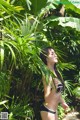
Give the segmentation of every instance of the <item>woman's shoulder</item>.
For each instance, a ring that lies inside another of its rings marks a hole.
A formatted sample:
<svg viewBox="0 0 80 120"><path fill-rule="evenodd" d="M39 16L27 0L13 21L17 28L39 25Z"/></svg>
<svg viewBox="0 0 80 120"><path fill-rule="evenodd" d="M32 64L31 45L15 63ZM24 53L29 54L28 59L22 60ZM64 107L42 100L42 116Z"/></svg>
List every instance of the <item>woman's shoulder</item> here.
<svg viewBox="0 0 80 120"><path fill-rule="evenodd" d="M48 86L49 85L50 86L52 82L52 78L51 77L47 78L46 76L43 76L42 79L43 84Z"/></svg>

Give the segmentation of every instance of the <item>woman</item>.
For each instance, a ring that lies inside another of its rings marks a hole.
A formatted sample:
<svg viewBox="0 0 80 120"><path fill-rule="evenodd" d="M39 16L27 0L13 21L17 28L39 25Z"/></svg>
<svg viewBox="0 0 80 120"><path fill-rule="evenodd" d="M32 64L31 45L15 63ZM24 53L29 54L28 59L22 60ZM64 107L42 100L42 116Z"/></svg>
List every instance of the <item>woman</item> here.
<svg viewBox="0 0 80 120"><path fill-rule="evenodd" d="M46 79L44 75L42 78L44 89L44 103L41 105L40 110L42 120L58 120L57 113L57 108L59 103L61 103L61 104L65 111L68 107L68 106L64 100L63 99L61 95L61 91L62 91L64 86L63 82L59 81L62 80L60 75L56 69L56 66L55 68L57 61L58 63L58 58L55 52L52 48L53 47L47 47L47 48L43 50L43 51L40 55L40 57L42 60L47 66L55 75L56 77L55 76L54 81L51 76L50 76L48 84L46 83ZM56 85L56 89L55 87Z"/></svg>

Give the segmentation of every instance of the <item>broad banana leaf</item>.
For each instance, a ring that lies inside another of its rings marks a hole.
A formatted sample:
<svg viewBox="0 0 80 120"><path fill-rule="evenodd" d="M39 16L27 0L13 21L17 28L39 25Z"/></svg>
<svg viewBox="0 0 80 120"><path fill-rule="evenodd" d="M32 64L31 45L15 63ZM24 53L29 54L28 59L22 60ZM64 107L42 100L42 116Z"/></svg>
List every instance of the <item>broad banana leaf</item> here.
<svg viewBox="0 0 80 120"><path fill-rule="evenodd" d="M56 18L52 19L52 18L48 20L49 21L45 24L51 27L53 27L55 25L60 25L64 27L70 27L74 28L78 31L80 31L80 19L72 17L60 17ZM55 24L56 23L58 24Z"/></svg>
<svg viewBox="0 0 80 120"><path fill-rule="evenodd" d="M75 2L72 2L72 0L60 0L61 3L63 3L66 6L67 9L70 9L76 13L80 14L80 9L77 7L77 5L76 6L74 4L76 4L76 1ZM73 3L75 3L73 4Z"/></svg>

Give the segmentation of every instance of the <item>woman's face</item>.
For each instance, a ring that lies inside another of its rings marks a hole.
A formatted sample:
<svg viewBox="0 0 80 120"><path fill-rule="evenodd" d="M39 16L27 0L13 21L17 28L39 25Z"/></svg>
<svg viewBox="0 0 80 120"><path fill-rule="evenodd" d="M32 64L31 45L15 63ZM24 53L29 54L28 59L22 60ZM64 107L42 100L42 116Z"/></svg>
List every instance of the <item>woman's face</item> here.
<svg viewBox="0 0 80 120"><path fill-rule="evenodd" d="M54 50L53 49L49 49L48 52L47 63L52 64L57 63L58 62L58 58Z"/></svg>

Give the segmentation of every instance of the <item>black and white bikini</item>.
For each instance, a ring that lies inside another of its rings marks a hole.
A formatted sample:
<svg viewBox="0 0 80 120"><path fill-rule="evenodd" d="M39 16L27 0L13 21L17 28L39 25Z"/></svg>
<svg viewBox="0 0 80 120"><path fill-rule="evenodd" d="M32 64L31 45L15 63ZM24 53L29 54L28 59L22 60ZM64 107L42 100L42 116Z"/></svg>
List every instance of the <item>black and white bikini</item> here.
<svg viewBox="0 0 80 120"><path fill-rule="evenodd" d="M40 111L44 111L49 112L53 114L56 114L56 112L48 108L43 104L40 106Z"/></svg>
<svg viewBox="0 0 80 120"><path fill-rule="evenodd" d="M56 89L57 94L58 92L62 92L63 90L63 86L60 82L60 85L59 83Z"/></svg>
<svg viewBox="0 0 80 120"><path fill-rule="evenodd" d="M50 109L43 104L40 106L40 111L44 111L49 112L53 114L56 114L56 112ZM63 90L63 86L60 82L60 85L59 83L56 89L56 93L62 92Z"/></svg>

